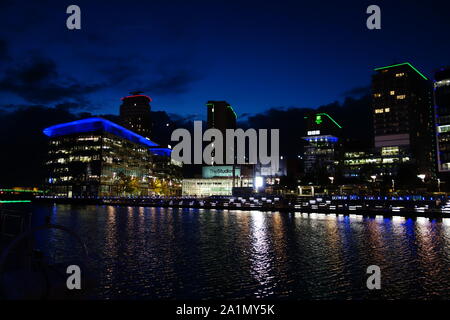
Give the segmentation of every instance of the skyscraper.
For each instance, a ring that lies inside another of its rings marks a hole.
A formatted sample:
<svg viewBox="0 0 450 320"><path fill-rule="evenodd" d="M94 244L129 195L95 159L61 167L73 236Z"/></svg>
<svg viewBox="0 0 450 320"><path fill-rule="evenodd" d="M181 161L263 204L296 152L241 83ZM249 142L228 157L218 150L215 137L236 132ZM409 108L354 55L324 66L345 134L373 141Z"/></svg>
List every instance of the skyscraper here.
<svg viewBox="0 0 450 320"><path fill-rule="evenodd" d="M237 116L230 104L225 101L207 101L207 124L208 128L215 128L221 130L224 134L226 129L235 129L236 127Z"/></svg>
<svg viewBox="0 0 450 320"><path fill-rule="evenodd" d="M153 100L148 96L140 94L143 92L135 91L137 92L130 92L131 95L122 98L122 103L120 107L120 114L121 124L126 128L138 134L147 138L150 138L151 132L151 111L150 102Z"/></svg>
<svg viewBox="0 0 450 320"><path fill-rule="evenodd" d="M375 147L383 157L383 169L385 174L397 175L400 163L408 163L414 165L418 173L425 174L429 177L434 177L435 173L434 164L434 118L431 99L431 83L425 76L409 63L405 62L375 69L376 73L372 76L372 102L374 121L374 137Z"/></svg>
<svg viewBox="0 0 450 320"><path fill-rule="evenodd" d="M224 137L226 136L226 129L236 129L237 125L237 116L235 112L229 103L225 101L208 101L206 105L207 107L207 128L209 129L213 128L221 131ZM223 166L222 168L231 172L232 181L231 182L232 190L236 185L236 176L241 174L244 170L243 165L238 165L234 164L229 166ZM236 145L236 141L233 141L233 147L229 146L228 150L226 140L225 138L222 153L223 157L222 164L225 164L226 161L227 153L231 153L235 156ZM213 156L213 162L211 165L221 164L219 160L218 164ZM210 169L208 167L206 171Z"/></svg>
<svg viewBox="0 0 450 320"><path fill-rule="evenodd" d="M317 183L328 181L329 176L334 177L339 174L340 156L340 141L339 143L342 127L331 116L326 113L319 113L305 117L306 121L306 135L302 139L306 140L306 145L304 147L304 170L305 174L315 178Z"/></svg>
<svg viewBox="0 0 450 320"><path fill-rule="evenodd" d="M207 128L209 129L213 128L221 131L225 138L226 133L226 129L236 129L237 123L237 116L230 104L225 101L208 101L206 105L207 105ZM227 149L226 148L226 144L224 139L223 160L225 163ZM231 148L229 151L232 152Z"/></svg>
<svg viewBox="0 0 450 320"><path fill-rule="evenodd" d="M434 98L436 126L437 146L437 164L439 172L443 173L450 172L450 67L440 69L440 70L435 73L434 92Z"/></svg>

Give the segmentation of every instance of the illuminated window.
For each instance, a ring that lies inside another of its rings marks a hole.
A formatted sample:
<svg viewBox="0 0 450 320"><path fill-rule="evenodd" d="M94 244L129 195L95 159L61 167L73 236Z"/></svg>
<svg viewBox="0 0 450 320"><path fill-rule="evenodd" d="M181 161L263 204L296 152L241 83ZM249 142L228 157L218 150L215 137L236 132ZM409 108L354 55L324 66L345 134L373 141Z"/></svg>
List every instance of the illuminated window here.
<svg viewBox="0 0 450 320"><path fill-rule="evenodd" d="M375 92L374 97L381 97L381 93L376 93Z"/></svg>
<svg viewBox="0 0 450 320"><path fill-rule="evenodd" d="M437 87L446 86L450 86L450 80L448 79L444 80L443 80L435 82L434 86L437 88Z"/></svg>
<svg viewBox="0 0 450 320"><path fill-rule="evenodd" d="M449 132L450 130L450 125L442 125L444 126L439 126L438 128L438 132L441 133Z"/></svg>
<svg viewBox="0 0 450 320"><path fill-rule="evenodd" d="M390 112L390 108L386 108L385 107L384 112L388 113L386 112Z"/></svg>
<svg viewBox="0 0 450 320"><path fill-rule="evenodd" d="M397 95L397 99L402 100L406 98L406 95Z"/></svg>
<svg viewBox="0 0 450 320"><path fill-rule="evenodd" d="M396 155L399 154L399 147L397 146L393 147L383 147L382 150L382 156L392 155Z"/></svg>
<svg viewBox="0 0 450 320"><path fill-rule="evenodd" d="M311 130L313 131L308 131L307 133L308 137L310 135L320 135L320 130Z"/></svg>
<svg viewBox="0 0 450 320"><path fill-rule="evenodd" d="M398 73L394 76L398 77L402 77L406 74L402 73Z"/></svg>
<svg viewBox="0 0 450 320"><path fill-rule="evenodd" d="M382 113L385 111L382 109L375 109L375 113L377 114Z"/></svg>
<svg viewBox="0 0 450 320"><path fill-rule="evenodd" d="M450 163L443 163L442 166L442 168L447 170L450 169Z"/></svg>
<svg viewBox="0 0 450 320"><path fill-rule="evenodd" d="M395 91L390 91L390 95L395 95Z"/></svg>

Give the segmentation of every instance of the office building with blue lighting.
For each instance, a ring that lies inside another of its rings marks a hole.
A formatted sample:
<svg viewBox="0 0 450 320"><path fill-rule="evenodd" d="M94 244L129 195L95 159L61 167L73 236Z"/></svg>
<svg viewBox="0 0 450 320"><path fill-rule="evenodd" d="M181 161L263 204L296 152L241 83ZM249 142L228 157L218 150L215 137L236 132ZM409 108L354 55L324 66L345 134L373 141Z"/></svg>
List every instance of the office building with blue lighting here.
<svg viewBox="0 0 450 320"><path fill-rule="evenodd" d="M156 177L154 173L160 172L159 167L155 165L154 159L170 159L170 149L161 147L156 143L140 135L110 121L100 118L89 118L81 120L51 126L43 131L50 139L47 165L48 171L48 185L51 193L56 196L71 197L137 196L147 196L152 194L152 182Z"/></svg>
<svg viewBox="0 0 450 320"><path fill-rule="evenodd" d="M341 152L341 146L340 139L342 126L327 113L318 113L305 117L306 123L306 136L301 138L305 141L304 150L304 172L306 176L314 177L316 183L322 182L318 180L327 180L327 177L334 177L339 175L339 171Z"/></svg>

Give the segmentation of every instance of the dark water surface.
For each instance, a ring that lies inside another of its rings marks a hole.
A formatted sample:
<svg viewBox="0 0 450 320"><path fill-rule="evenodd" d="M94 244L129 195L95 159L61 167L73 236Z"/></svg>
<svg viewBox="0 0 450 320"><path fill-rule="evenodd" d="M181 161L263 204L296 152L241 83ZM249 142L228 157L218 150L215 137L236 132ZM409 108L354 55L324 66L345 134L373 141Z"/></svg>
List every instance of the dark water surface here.
<svg viewBox="0 0 450 320"><path fill-rule="evenodd" d="M127 298L169 299L244 298L332 299L371 299L390 298L450 299L450 218L437 222L422 218L417 221L398 217L369 219L358 216L345 217L332 215L249 211L178 209L104 206L33 205L34 225L42 224L45 216L51 215L51 222L71 228L85 241L90 251L91 271L98 280L93 297L102 299ZM40 232L38 243L57 261L75 258L80 255L80 248L75 241L60 231ZM374 264L380 266L382 273L382 290L372 292L366 288L366 267Z"/></svg>

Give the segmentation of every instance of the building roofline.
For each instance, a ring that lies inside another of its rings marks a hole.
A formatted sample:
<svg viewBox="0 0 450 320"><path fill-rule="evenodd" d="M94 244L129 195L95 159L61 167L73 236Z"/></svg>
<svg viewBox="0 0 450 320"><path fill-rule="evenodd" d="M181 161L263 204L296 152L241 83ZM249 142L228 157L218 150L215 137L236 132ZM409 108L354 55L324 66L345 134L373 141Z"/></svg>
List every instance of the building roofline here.
<svg viewBox="0 0 450 320"><path fill-rule="evenodd" d="M301 139L309 141L310 140L327 139L329 138L338 140L339 138L337 136L331 135L313 135L309 136L305 136L301 137Z"/></svg>
<svg viewBox="0 0 450 320"><path fill-rule="evenodd" d="M206 103L206 106L214 106L214 103L218 102L222 102L226 103L227 107L227 108L232 109L230 110L234 113L236 120L238 117L232 106L227 102L225 101L215 101L211 100Z"/></svg>
<svg viewBox="0 0 450 320"><path fill-rule="evenodd" d="M172 150L172 149L165 147L152 147L154 148L150 148L150 152L155 155L164 156L171 156Z"/></svg>
<svg viewBox="0 0 450 320"><path fill-rule="evenodd" d="M318 113L314 115L317 116L325 116L329 118L338 128L342 129L342 126L327 113ZM309 116L304 116L304 119L307 119L308 117Z"/></svg>
<svg viewBox="0 0 450 320"><path fill-rule="evenodd" d="M408 62L403 62L405 63L401 63L387 66L375 68L374 71L377 71L389 68L405 65L408 65L410 67L424 79L427 80L429 79L419 71L411 64Z"/></svg>
<svg viewBox="0 0 450 320"><path fill-rule="evenodd" d="M135 95L126 96L120 99L122 100L122 101L129 98L140 97L144 97L148 99L150 103L151 101L152 103L152 98L146 95L137 94Z"/></svg>
<svg viewBox="0 0 450 320"><path fill-rule="evenodd" d="M105 119L96 117L84 119L55 125L44 129L43 133L49 137L55 137L78 133L103 130L136 143L139 143L148 147L156 147L158 144L150 140L115 123Z"/></svg>

